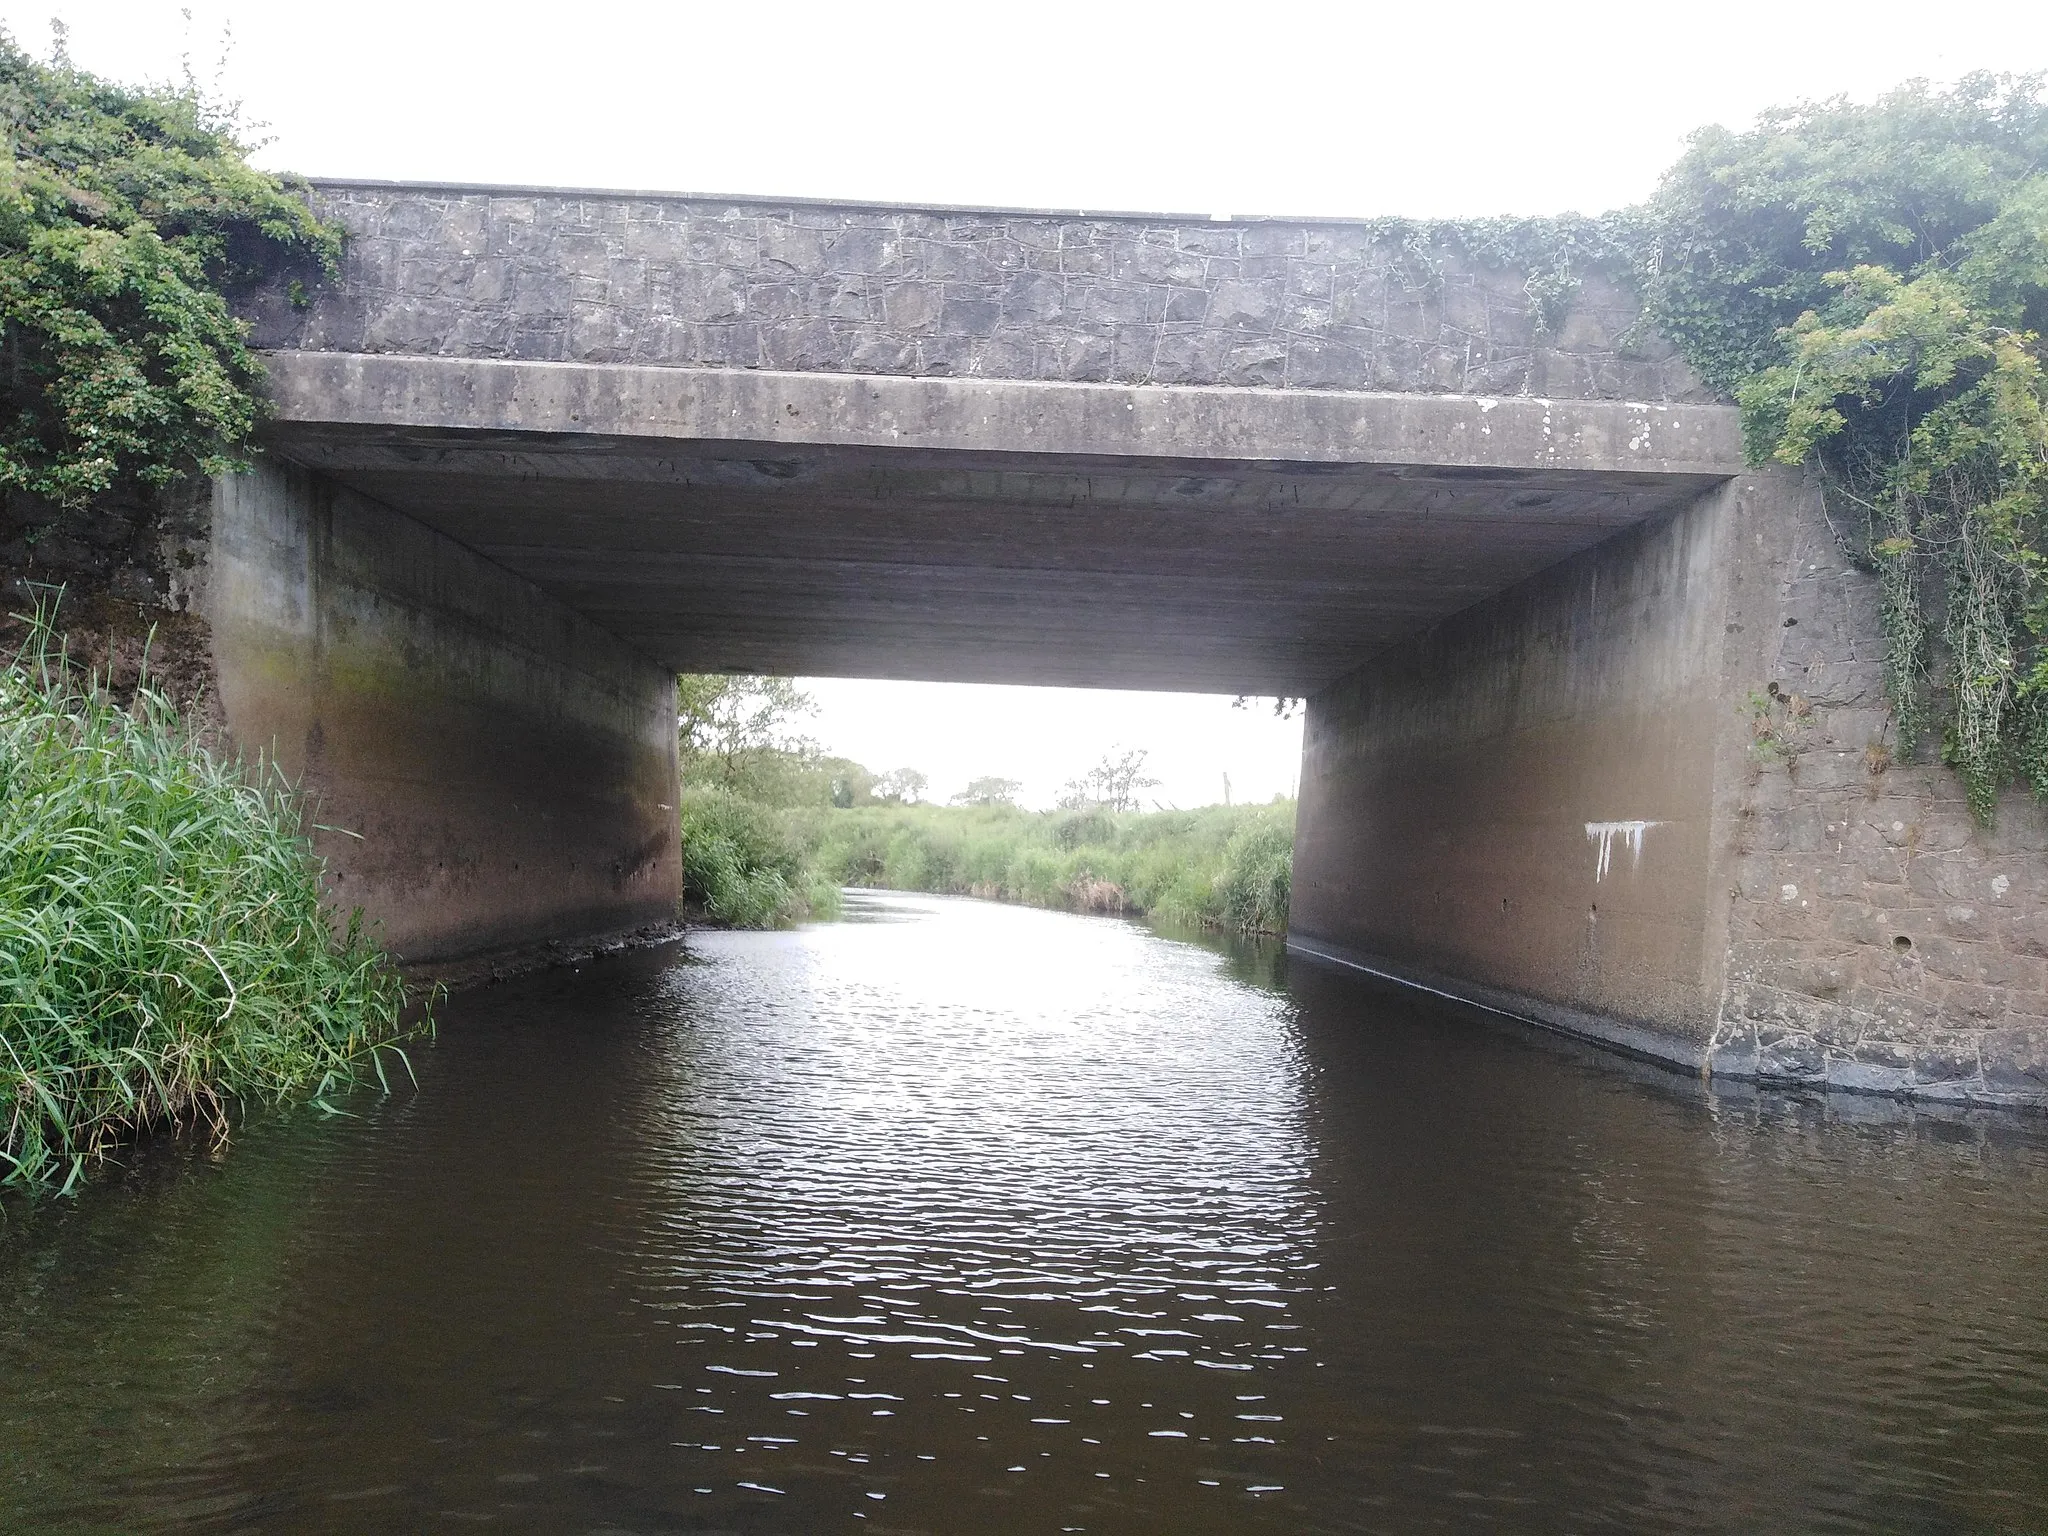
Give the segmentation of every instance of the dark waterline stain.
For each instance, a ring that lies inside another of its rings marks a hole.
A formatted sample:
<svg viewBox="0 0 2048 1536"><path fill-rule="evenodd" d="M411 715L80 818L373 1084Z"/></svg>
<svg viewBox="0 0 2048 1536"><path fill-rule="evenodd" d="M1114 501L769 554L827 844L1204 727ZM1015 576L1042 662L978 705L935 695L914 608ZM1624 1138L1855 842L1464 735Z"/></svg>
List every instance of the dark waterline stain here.
<svg viewBox="0 0 2048 1536"><path fill-rule="evenodd" d="M1515 1028L1453 1017L1254 945L1189 942L1124 923L932 898L865 898L848 923L781 934L721 934L458 997L412 1091L334 1121L294 1112L252 1124L226 1157L160 1146L78 1202L8 1210L0 1257L0 1530L398 1532L476 1526L541 1532L1391 1532L1480 1525L1519 1530L2041 1530L2048 1522L2048 1140L2037 1123L1836 1098L1732 1097Z"/></svg>

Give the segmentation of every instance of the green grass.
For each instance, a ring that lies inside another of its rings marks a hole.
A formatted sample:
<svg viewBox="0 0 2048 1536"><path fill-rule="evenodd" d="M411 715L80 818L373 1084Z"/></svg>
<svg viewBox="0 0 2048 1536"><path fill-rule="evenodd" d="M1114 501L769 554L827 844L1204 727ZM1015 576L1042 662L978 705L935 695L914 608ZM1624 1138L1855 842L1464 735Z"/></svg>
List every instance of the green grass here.
<svg viewBox="0 0 2048 1536"><path fill-rule="evenodd" d="M741 928L779 927L807 917L832 918L839 912L837 884L821 878L805 847L793 836L788 814L723 788L695 788L684 791L679 809L686 899L714 921Z"/></svg>
<svg viewBox="0 0 2048 1536"><path fill-rule="evenodd" d="M225 1135L231 1105L310 1091L321 1096L385 1072L384 1057L406 1033L404 988L354 917L338 937L321 902L320 869L300 831L300 808L289 786L213 758L147 679L128 704L70 676L42 629L30 649L0 672L0 1184L69 1191L111 1142L151 1127L198 1123Z"/></svg>
<svg viewBox="0 0 2048 1536"><path fill-rule="evenodd" d="M1146 915L1248 933L1285 933L1289 900L1294 807L1284 802L1263 806L1116 814L1102 809L1034 814L1010 807L867 806L848 809L812 808L780 813L788 829L783 844L795 854L801 879L814 883L964 895L1065 910ZM771 825L778 812L757 810Z"/></svg>

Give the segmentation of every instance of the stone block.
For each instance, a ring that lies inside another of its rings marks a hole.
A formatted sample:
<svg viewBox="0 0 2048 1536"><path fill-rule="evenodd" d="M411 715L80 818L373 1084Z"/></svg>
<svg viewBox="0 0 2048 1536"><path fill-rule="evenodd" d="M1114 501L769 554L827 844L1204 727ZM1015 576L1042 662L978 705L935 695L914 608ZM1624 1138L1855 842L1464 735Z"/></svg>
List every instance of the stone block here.
<svg viewBox="0 0 2048 1536"><path fill-rule="evenodd" d="M1295 341L1287 351L1286 382L1297 388L1349 389L1364 388L1371 375L1372 359L1355 348L1327 340L1316 339Z"/></svg>
<svg viewBox="0 0 2048 1536"><path fill-rule="evenodd" d="M1467 375L1466 382L1468 392L1482 395L1507 397L1528 393L1530 360L1525 356L1497 357L1473 364Z"/></svg>
<svg viewBox="0 0 2048 1536"><path fill-rule="evenodd" d="M1377 275L1338 273L1332 281L1332 315L1334 324L1366 327L1375 330L1386 329L1386 287Z"/></svg>
<svg viewBox="0 0 2048 1536"><path fill-rule="evenodd" d="M2013 1021L1985 1031L1976 1044L1986 1088L1994 1092L2038 1092L2048 1088L2048 1017Z"/></svg>
<svg viewBox="0 0 2048 1536"><path fill-rule="evenodd" d="M758 245L759 266L773 270L783 270L802 275L818 275L826 269L827 241L821 231L801 227L779 220L765 220L762 225Z"/></svg>
<svg viewBox="0 0 2048 1536"><path fill-rule="evenodd" d="M1960 1024L1977 1027L2002 1017L2006 1012L2004 992L1998 987L1965 982L1930 982L1930 991L1938 996L1942 1005L1944 1021L1952 1026Z"/></svg>
<svg viewBox="0 0 2048 1536"><path fill-rule="evenodd" d="M1939 1001L1916 991L1905 990L1859 981L1846 992L1843 999L1846 1005L1871 1021L1865 1033L1870 1038L1913 1039L1939 1028L1942 1015Z"/></svg>
<svg viewBox="0 0 2048 1536"><path fill-rule="evenodd" d="M825 270L845 274L868 275L902 275L901 244L890 229L869 226L845 229L829 241L824 253Z"/></svg>
<svg viewBox="0 0 2048 1536"><path fill-rule="evenodd" d="M1028 328L998 329L983 341L973 361L973 369L977 376L1001 378L1026 378L1031 376L1035 368L1036 338Z"/></svg>
<svg viewBox="0 0 2048 1536"><path fill-rule="evenodd" d="M1286 383L1287 348L1277 341L1257 340L1231 345L1224 368L1222 383L1258 387L1280 387Z"/></svg>
<svg viewBox="0 0 2048 1536"><path fill-rule="evenodd" d="M1176 233L1175 246L1181 251L1204 257L1235 257L1243 253L1243 226L1225 225L1211 226L1191 225L1179 228Z"/></svg>
<svg viewBox="0 0 2048 1536"><path fill-rule="evenodd" d="M1324 231L1308 229L1278 221L1253 221L1241 227L1240 248L1245 255L1259 257L1320 256L1334 254L1320 238Z"/></svg>
<svg viewBox="0 0 2048 1536"><path fill-rule="evenodd" d="M1940 925L1943 935L1952 940L1979 941L1994 937L1991 912L1984 907L1953 902L1940 908Z"/></svg>
<svg viewBox="0 0 2048 1536"><path fill-rule="evenodd" d="M1218 377L1224 369L1232 343L1231 333L1207 329L1179 330L1168 328L1160 337L1154 356L1155 376L1158 382L1171 384L1203 382Z"/></svg>
<svg viewBox="0 0 2048 1536"><path fill-rule="evenodd" d="M1062 245L1058 270L1066 275L1106 278L1111 275L1111 251L1105 246L1086 245L1082 246Z"/></svg>
<svg viewBox="0 0 2048 1536"><path fill-rule="evenodd" d="M764 359L768 367L786 370L822 369L830 366L838 354L837 340L829 322L820 319L784 323L762 328L760 339Z"/></svg>
<svg viewBox="0 0 2048 1536"><path fill-rule="evenodd" d="M2048 912L2035 908L1997 911L1992 920L1998 939L2010 954L2048 960Z"/></svg>
<svg viewBox="0 0 2048 1536"><path fill-rule="evenodd" d="M1097 325L1114 326L1163 320L1165 309L1165 294L1163 290L1127 283L1098 283L1079 288L1074 292L1074 306L1079 314Z"/></svg>
<svg viewBox="0 0 2048 1536"><path fill-rule="evenodd" d="M1068 283L1058 275L1027 271L1011 274L1005 281L1001 300L1005 319L1014 324L1039 326L1065 319L1068 311Z"/></svg>
<svg viewBox="0 0 2048 1536"><path fill-rule="evenodd" d="M1277 325L1280 330L1293 336L1318 336L1328 331L1332 323L1331 309L1327 303L1308 299L1289 297L1283 303Z"/></svg>
<svg viewBox="0 0 2048 1536"><path fill-rule="evenodd" d="M847 355L848 363L852 371L883 374L903 374L915 371L917 360L917 344L914 340L895 331L861 326L849 334Z"/></svg>
<svg viewBox="0 0 2048 1536"><path fill-rule="evenodd" d="M1286 288L1290 298L1319 300L1326 305L1332 302L1337 280L1336 270L1326 262L1296 260L1288 263Z"/></svg>
<svg viewBox="0 0 2048 1536"><path fill-rule="evenodd" d="M1206 263L1200 255L1157 244L1120 242L1112 251L1110 274L1116 281L1135 284L1198 287L1206 282Z"/></svg>
<svg viewBox="0 0 2048 1536"><path fill-rule="evenodd" d="M1061 339L1052 349L1056 355L1057 376L1070 381L1083 382L1100 382L1108 379L1113 363L1113 347L1109 338L1100 336L1074 336Z"/></svg>
<svg viewBox="0 0 2048 1536"><path fill-rule="evenodd" d="M1861 946L1889 946L1892 941L1892 925L1885 913L1855 899L1852 892L1843 892L1832 900L1827 919L1830 936L1841 942Z"/></svg>
<svg viewBox="0 0 2048 1536"><path fill-rule="evenodd" d="M1267 285L1249 282L1224 282L1212 288L1206 322L1215 328L1260 329L1270 326L1279 314L1280 307L1279 296Z"/></svg>
<svg viewBox="0 0 2048 1536"><path fill-rule="evenodd" d="M715 268L682 268L675 272L671 281L670 298L674 313L680 318L708 322L737 319L746 313L746 285L740 274Z"/></svg>
<svg viewBox="0 0 2048 1536"><path fill-rule="evenodd" d="M995 330L1002 317L1002 306L995 299L954 297L950 295L943 300L939 320L939 330L952 335L969 336L987 336Z"/></svg>

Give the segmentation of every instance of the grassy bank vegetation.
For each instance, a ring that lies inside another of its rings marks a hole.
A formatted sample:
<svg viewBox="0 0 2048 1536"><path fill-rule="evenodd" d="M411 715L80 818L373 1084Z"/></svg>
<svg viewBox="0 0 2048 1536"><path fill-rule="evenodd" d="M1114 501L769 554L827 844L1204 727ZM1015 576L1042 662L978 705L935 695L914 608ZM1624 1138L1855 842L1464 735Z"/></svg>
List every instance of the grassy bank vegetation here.
<svg viewBox="0 0 2048 1536"><path fill-rule="evenodd" d="M794 841L817 874L839 885L964 895L1077 911L1154 915L1183 922L1256 933L1284 933L1288 907L1294 816L1292 801L1264 806L1118 812L1099 806L1033 813L1010 806L879 805L806 811L789 817Z"/></svg>
<svg viewBox="0 0 2048 1536"><path fill-rule="evenodd" d="M0 1185L69 1189L108 1143L146 1127L197 1122L222 1132L235 1102L334 1091L368 1074L382 1078L403 1029L399 979L353 922L338 940L322 907L317 866L299 830L299 807L282 783L261 784L208 754L166 699L145 685L127 705L68 675L43 634L35 649L0 672Z"/></svg>
<svg viewBox="0 0 2048 1536"><path fill-rule="evenodd" d="M1284 932L1288 905L1293 827L1293 804L1142 811L1133 808L1143 754L1106 762L1073 782L1065 809L1031 813L1009 802L1017 785L1000 779L978 780L960 805L923 804L924 776L905 768L878 775L856 763L826 756L789 729L806 704L787 679L690 677L679 684L683 753L682 837L688 899L705 917L737 926L760 927L837 915L840 886L965 895L1075 911L1129 913L1257 933Z"/></svg>

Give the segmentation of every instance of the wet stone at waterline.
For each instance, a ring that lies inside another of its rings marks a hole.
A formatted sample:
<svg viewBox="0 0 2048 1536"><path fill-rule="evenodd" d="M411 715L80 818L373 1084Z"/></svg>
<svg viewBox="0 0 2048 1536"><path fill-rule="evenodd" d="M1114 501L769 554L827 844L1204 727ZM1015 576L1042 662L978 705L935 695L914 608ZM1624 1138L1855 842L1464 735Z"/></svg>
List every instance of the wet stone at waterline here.
<svg viewBox="0 0 2048 1536"><path fill-rule="evenodd" d="M458 996L411 1093L350 1101L351 1118L259 1117L227 1151L155 1145L76 1201L7 1209L0 1264L0 1529L402 1532L475 1524L522 1531L1405 1531L1486 1520L1514 1529L2037 1529L2048 1523L2048 1134L2025 1118L1911 1110L1880 1101L1725 1096L1549 1038L1425 1009L1276 953L1126 924L947 899L855 896L849 922L791 932L694 934L686 944Z"/></svg>

